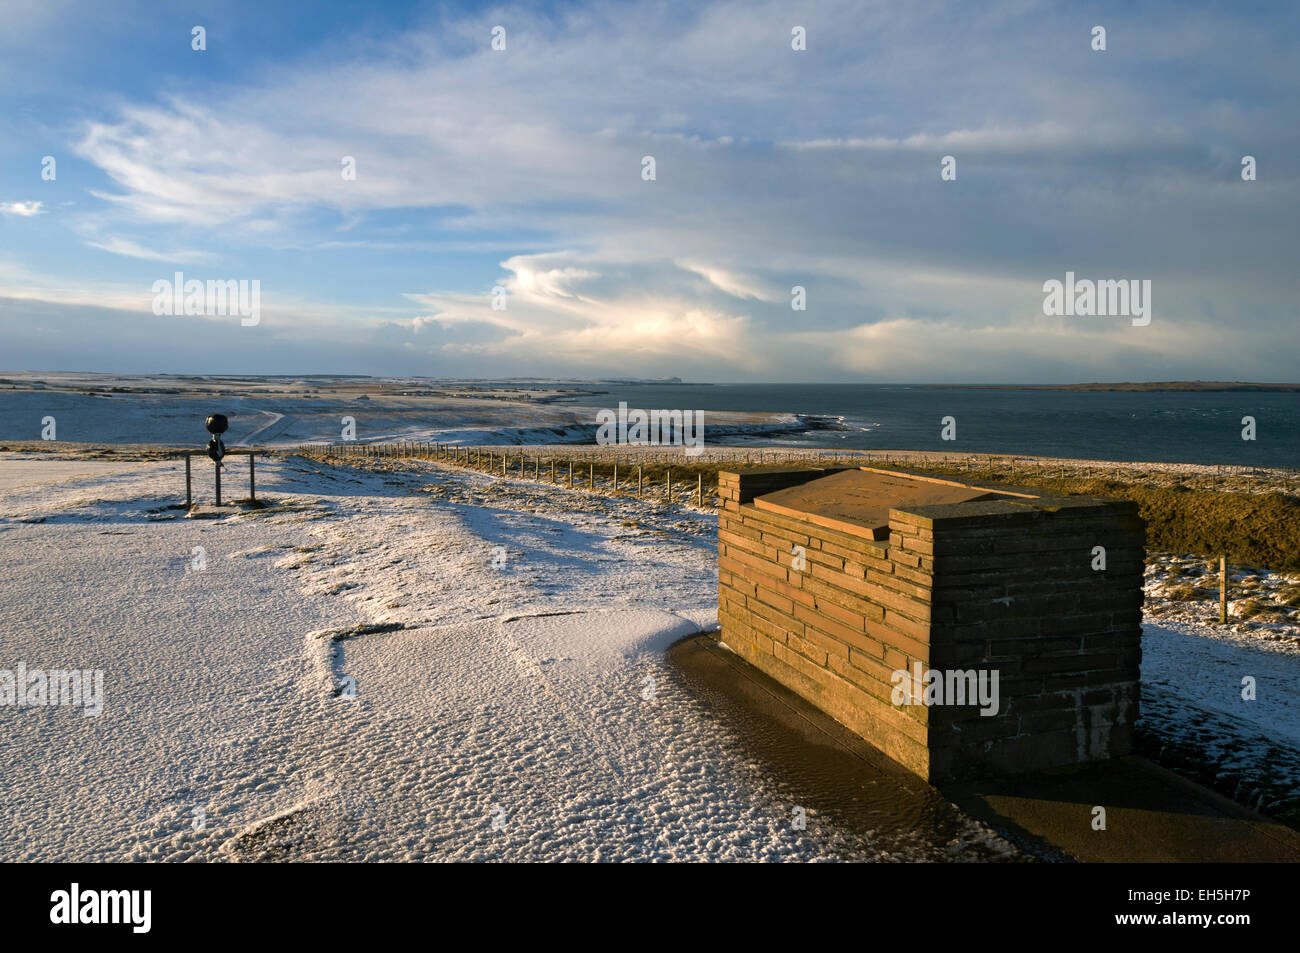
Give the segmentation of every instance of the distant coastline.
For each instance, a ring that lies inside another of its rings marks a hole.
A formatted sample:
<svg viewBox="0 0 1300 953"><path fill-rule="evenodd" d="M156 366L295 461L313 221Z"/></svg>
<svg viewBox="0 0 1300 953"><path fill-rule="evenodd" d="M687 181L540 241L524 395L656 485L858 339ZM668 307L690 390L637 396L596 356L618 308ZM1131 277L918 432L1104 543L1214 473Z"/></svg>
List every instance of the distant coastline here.
<svg viewBox="0 0 1300 953"><path fill-rule="evenodd" d="M1086 383L1058 385L1031 385L1001 384L969 385L941 384L918 385L920 389L978 389L1076 391L1133 392L1300 392L1300 384L1235 382L1172 381L1162 382Z"/></svg>

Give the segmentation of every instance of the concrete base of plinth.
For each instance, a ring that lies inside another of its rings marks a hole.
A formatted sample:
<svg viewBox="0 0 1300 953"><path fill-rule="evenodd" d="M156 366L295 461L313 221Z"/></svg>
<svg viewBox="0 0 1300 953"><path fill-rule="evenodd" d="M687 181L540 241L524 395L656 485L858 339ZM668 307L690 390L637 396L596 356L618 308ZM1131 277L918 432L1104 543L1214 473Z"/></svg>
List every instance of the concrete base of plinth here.
<svg viewBox="0 0 1300 953"><path fill-rule="evenodd" d="M669 649L668 658L690 687L746 743L752 757L777 779L864 833L914 824L923 817L932 825L946 810L959 811L981 821L1038 859L1100 862L1300 862L1300 834L1141 758L1133 755L1109 761L936 788L903 769L832 718L719 644L717 632L687 638ZM1105 807L1105 830L1094 829L1095 807Z"/></svg>

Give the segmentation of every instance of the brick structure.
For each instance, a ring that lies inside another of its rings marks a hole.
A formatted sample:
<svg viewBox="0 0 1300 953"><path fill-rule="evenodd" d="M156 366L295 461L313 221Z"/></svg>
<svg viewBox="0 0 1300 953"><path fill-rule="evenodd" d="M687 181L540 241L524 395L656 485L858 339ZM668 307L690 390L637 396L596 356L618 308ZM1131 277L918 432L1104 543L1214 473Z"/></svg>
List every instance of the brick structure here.
<svg viewBox="0 0 1300 953"><path fill-rule="evenodd" d="M720 473L719 610L722 640L734 651L932 783L1014 773L1122 755L1129 752L1138 701L1145 526L1133 502L1084 497L1046 497L1027 490L956 483L863 468L799 468ZM920 671L998 673L998 711L989 717L976 705L897 704L898 671L916 673Z"/></svg>

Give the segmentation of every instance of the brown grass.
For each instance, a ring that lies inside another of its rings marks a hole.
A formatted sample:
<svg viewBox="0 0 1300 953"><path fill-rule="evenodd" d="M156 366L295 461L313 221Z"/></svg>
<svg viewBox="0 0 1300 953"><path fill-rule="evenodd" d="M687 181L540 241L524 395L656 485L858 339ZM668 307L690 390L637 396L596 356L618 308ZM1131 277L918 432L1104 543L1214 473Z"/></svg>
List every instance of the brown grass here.
<svg viewBox="0 0 1300 953"><path fill-rule="evenodd" d="M1037 477L1021 471L1015 475L1015 485L1040 488L1067 495L1083 494L1134 500L1147 524L1147 548L1156 551L1217 556L1225 553L1230 563L1286 571L1300 570L1300 498L1279 492L1255 494L1196 489L1180 486L1148 486L1101 478ZM917 471L950 476L958 479L997 483L1009 482L1011 475L1007 470L967 470L932 468Z"/></svg>

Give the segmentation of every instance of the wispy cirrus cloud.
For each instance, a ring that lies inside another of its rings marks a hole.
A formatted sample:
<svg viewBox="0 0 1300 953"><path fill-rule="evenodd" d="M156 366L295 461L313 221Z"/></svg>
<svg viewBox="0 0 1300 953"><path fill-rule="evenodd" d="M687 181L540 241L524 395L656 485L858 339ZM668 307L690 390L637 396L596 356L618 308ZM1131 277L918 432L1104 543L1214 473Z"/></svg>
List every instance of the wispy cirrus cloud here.
<svg viewBox="0 0 1300 953"><path fill-rule="evenodd" d="M85 241L87 246L117 255L144 260L167 262L179 264L209 263L215 259L214 254L198 251L162 251L151 249L129 239L118 236L114 236L101 241Z"/></svg>

